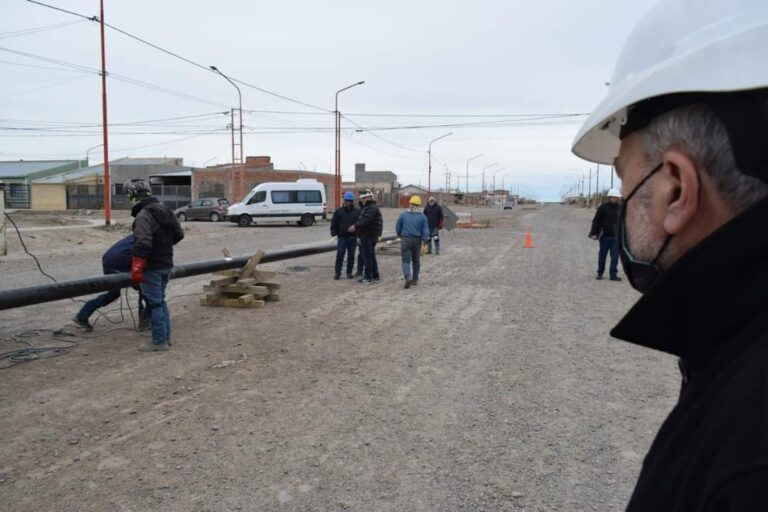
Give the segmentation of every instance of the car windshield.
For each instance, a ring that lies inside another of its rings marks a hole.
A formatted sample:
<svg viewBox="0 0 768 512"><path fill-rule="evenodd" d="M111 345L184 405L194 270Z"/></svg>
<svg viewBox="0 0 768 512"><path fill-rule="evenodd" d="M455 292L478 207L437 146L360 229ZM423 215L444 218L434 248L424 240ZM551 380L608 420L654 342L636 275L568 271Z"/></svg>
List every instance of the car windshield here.
<svg viewBox="0 0 768 512"><path fill-rule="evenodd" d="M223 206L227 206L230 204L228 200L223 198L218 200L218 204Z"/></svg>

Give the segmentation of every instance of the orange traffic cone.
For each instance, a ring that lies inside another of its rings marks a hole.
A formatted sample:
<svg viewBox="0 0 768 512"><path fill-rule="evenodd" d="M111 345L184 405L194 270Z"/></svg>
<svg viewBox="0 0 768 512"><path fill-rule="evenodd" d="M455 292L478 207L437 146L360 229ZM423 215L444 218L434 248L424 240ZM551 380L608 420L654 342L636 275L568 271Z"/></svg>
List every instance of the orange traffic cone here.
<svg viewBox="0 0 768 512"><path fill-rule="evenodd" d="M526 248L534 248L532 234L531 228L527 227L526 229L524 243L523 247Z"/></svg>

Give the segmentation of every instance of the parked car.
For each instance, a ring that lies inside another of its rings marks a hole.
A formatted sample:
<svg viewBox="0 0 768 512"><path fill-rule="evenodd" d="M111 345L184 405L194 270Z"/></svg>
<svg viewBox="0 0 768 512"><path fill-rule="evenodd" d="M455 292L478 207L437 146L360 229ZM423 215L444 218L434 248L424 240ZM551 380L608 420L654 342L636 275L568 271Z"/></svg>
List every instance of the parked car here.
<svg viewBox="0 0 768 512"><path fill-rule="evenodd" d="M312 226L317 219L326 219L326 201L324 185L315 179L300 179L295 182L266 182L258 185L240 202L230 206L227 212L227 219L241 227L264 223L296 223L301 226Z"/></svg>
<svg viewBox="0 0 768 512"><path fill-rule="evenodd" d="M509 203L504 203L503 208L505 210L510 210L514 208L515 204L516 203L511 203L507 202Z"/></svg>
<svg viewBox="0 0 768 512"><path fill-rule="evenodd" d="M230 204L226 198L201 198L183 207L176 209L174 213L180 221L199 219L209 220L215 222L225 220L226 216L226 211Z"/></svg>

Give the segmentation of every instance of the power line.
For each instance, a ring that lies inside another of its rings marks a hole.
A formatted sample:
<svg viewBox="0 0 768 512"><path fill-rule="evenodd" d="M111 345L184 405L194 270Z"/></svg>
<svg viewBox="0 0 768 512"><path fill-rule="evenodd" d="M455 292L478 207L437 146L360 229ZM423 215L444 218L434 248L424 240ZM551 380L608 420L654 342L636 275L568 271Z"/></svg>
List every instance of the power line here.
<svg viewBox="0 0 768 512"><path fill-rule="evenodd" d="M83 19L82 20L74 21L55 24L20 30L0 33L0 39L4 39L16 37L48 31L83 23Z"/></svg>
<svg viewBox="0 0 768 512"><path fill-rule="evenodd" d="M363 131L390 145L409 151L423 153L423 151L407 147L393 142L386 139L362 126L354 121L348 118L344 115L340 116L345 119Z"/></svg>
<svg viewBox="0 0 768 512"><path fill-rule="evenodd" d="M151 47L168 55L211 73L217 74L207 66L180 55L115 26L105 22L104 25L126 36ZM249 83L231 76L228 76L234 81L250 88L261 92L290 102L326 112L333 112L327 109L285 96ZM26 0L30 2L45 7L60 11L93 21L100 21L96 16L90 17L69 11L34 0Z"/></svg>
<svg viewBox="0 0 768 512"><path fill-rule="evenodd" d="M116 80L164 93L190 100L226 108L228 105L197 97L184 93L121 75L113 73L108 73L108 76ZM80 71L98 75L102 73L97 69L52 58L11 49L4 47L0 47L0 51L6 52L67 67Z"/></svg>

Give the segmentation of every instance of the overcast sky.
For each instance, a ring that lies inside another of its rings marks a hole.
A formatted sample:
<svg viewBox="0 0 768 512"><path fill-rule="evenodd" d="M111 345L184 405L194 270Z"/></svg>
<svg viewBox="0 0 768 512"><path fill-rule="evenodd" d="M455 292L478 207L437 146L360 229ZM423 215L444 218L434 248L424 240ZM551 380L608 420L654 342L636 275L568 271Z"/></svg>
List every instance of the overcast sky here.
<svg viewBox="0 0 768 512"><path fill-rule="evenodd" d="M368 0L288 0L255 2L251 0L105 0L105 22L204 66L214 65L242 83L245 135L245 155L270 155L277 168L334 171L334 95L337 90L363 79L367 83L341 93L343 179L352 180L355 162L365 162L369 170L394 170L402 184L427 185L429 141L451 131L452 135L433 144L432 188L445 187L447 171L464 190L467 159L484 154L470 163L469 190L480 189L482 168L486 167L486 188L496 168L496 187L511 185L535 194L542 200L557 200L564 188L576 180L576 169L586 173L592 165L571 155L570 144L584 116L543 118L552 115L587 114L602 98L623 40L653 0ZM92 71L100 67L99 24L22 0L0 1L0 159L85 158L87 149L102 143L100 77ZM110 135L110 159L145 156L183 157L186 165L220 164L232 161L227 111L237 104L237 92L220 76L173 57L107 27L107 58ZM46 3L89 16L98 16L99 0L42 0ZM92 163L103 161L100 147L90 153ZM609 169L601 169L601 184L608 184ZM299 102L291 102L258 90L255 86Z"/></svg>

